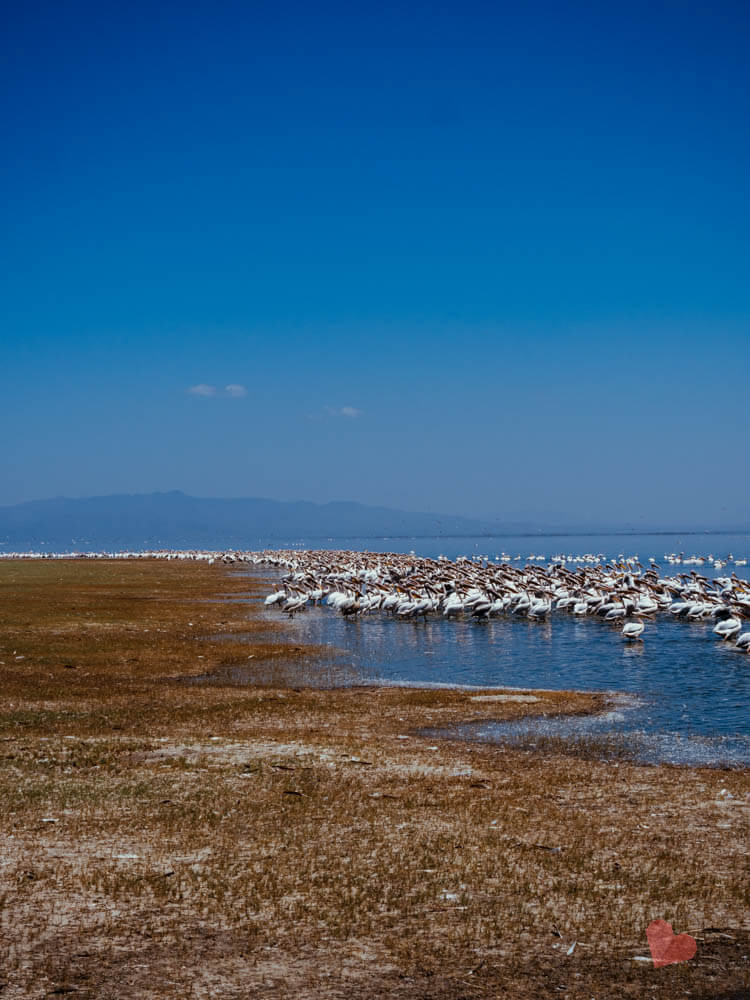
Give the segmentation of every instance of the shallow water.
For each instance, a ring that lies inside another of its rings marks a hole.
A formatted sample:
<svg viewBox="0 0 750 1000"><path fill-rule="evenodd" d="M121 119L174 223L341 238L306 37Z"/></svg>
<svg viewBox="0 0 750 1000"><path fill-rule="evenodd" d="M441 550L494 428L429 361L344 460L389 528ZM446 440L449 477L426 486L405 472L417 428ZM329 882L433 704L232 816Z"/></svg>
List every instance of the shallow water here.
<svg viewBox="0 0 750 1000"><path fill-rule="evenodd" d="M594 716L568 717L536 720L476 723L459 726L449 731L432 730L429 735L433 738L444 736L475 742L502 743L526 749L555 749L574 754L589 754L610 760L627 760L645 763L666 763L684 766L744 767L750 763L750 740L742 736L704 736L694 732L688 735L674 730L661 731L649 728L649 719L639 718L637 708L630 708L624 700L618 709Z"/></svg>
<svg viewBox="0 0 750 1000"><path fill-rule="evenodd" d="M448 621L438 616L404 621L379 612L356 619L345 618L328 607L309 607L290 621L295 641L332 646L331 659L339 658L363 682L375 682L616 691L634 696L615 713L596 720L547 721L515 728L499 724L463 728L465 738L522 743L564 738L583 740L595 751L597 742L609 753L628 753L640 760L732 765L750 765L750 657L712 635L713 619L701 622L677 621L666 613L647 623L642 642L627 643L619 633L622 626L554 611L545 622L509 615L483 622L467 619ZM574 548L570 536L565 552L609 552L592 537L580 538ZM734 538L731 550L737 557L750 549L748 537ZM704 548L688 547L686 553L718 554L721 549L713 545ZM688 572L694 567L663 567L662 574ZM280 614L271 609L261 612L274 621ZM648 551L660 561L664 551ZM416 550L420 556L437 554L433 551ZM737 567L738 575L746 575L747 567ZM709 576L706 566L697 570ZM735 567L721 569L727 575Z"/></svg>
<svg viewBox="0 0 750 1000"><path fill-rule="evenodd" d="M717 640L711 631L714 622L693 624L666 618L647 624L643 642L628 644L616 627L595 619L579 619L560 611L542 623L512 616L488 621L401 620L379 613L352 621L325 607L310 609L294 617L291 624L296 642L326 644L342 651L342 658L364 682L392 682L454 684L474 686L596 690L626 692L636 696L633 704L592 732L637 733L661 738L652 742L652 759L671 759L667 744L674 741L676 758L687 758L687 741L699 741L703 762L712 761L711 747L716 750L714 763L727 759L727 739L732 738L732 763L750 763L750 730L747 723L750 700L750 657ZM495 732L498 739L512 736L500 726ZM493 730L485 728L481 738L491 738ZM573 734L581 721L571 724Z"/></svg>

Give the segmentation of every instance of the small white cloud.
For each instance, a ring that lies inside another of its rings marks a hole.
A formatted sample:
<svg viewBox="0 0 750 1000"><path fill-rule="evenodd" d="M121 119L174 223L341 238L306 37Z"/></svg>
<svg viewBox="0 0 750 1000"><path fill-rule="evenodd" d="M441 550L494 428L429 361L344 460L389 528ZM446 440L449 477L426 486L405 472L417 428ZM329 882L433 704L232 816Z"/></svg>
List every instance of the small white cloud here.
<svg viewBox="0 0 750 1000"><path fill-rule="evenodd" d="M350 419L355 419L361 416L363 411L357 408L350 406L334 407L326 405L325 410L328 416L335 417L342 417Z"/></svg>
<svg viewBox="0 0 750 1000"><path fill-rule="evenodd" d="M205 398L217 397L218 396L230 398L240 398L247 395L247 388L243 385L234 383L226 385L223 389L219 390L216 386L208 384L201 383L190 387L186 390L188 394Z"/></svg>

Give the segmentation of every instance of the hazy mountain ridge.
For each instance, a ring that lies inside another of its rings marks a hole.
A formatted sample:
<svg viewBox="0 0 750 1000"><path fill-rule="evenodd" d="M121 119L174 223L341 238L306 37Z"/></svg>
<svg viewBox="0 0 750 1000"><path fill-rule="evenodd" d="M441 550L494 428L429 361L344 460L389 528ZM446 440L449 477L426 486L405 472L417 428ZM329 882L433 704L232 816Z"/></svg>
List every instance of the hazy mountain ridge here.
<svg viewBox="0 0 750 1000"><path fill-rule="evenodd" d="M533 521L469 518L456 515L421 513L366 505L352 501L337 501L321 504L305 501L287 502L258 498L223 499L194 497L175 491L164 493L104 496L80 499L58 498L28 502L0 508L0 551L23 551L42 547L48 551L161 548L251 548L298 539L523 535L528 534L583 534L600 532L643 532L664 530L645 526L599 525L582 526L571 523L541 524ZM709 530L683 527L681 532ZM734 530L750 531L749 524Z"/></svg>
<svg viewBox="0 0 750 1000"><path fill-rule="evenodd" d="M0 545L7 550L31 548L42 545L49 549L176 547L255 547L261 539L392 536L481 535L498 532L499 524L451 515L439 515L368 506L351 501L336 501L321 505L306 501L286 502L257 498L221 499L191 497L179 491L164 493L106 496L80 499L56 498L0 508Z"/></svg>

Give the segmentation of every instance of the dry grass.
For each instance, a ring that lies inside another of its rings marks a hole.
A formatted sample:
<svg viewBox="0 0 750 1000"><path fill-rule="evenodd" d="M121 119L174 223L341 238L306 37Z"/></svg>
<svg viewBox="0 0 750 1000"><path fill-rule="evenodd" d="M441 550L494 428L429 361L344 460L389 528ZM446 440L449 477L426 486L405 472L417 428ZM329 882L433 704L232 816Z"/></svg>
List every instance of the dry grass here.
<svg viewBox="0 0 750 1000"><path fill-rule="evenodd" d="M730 997L748 985L748 884L746 862L749 796L747 772L647 767L425 739L420 730L477 718L509 718L533 711L592 710L597 696L541 693L539 704L476 702L466 692L399 689L321 689L304 685L320 673L336 673L328 651L289 645L282 624L272 628L240 602L209 599L255 592L259 582L219 568L187 562L0 562L0 735L2 996L32 998L64 993L89 998L278 997ZM657 916L700 938L698 954L690 963L657 970L632 958L648 954L644 928ZM218 684L240 668L255 671L255 685Z"/></svg>

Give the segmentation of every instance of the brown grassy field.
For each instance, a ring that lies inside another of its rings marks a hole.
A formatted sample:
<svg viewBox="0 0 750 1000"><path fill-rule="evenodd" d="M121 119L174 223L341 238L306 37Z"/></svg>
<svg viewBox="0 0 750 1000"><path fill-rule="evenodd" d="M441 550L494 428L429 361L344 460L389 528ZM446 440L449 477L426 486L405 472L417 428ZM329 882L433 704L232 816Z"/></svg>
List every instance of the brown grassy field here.
<svg viewBox="0 0 750 1000"><path fill-rule="evenodd" d="M0 791L2 806L0 996L109 998L380 997L409 998L747 998L750 975L748 848L749 773L606 763L560 752L526 752L424 737L421 730L474 719L597 709L599 696L541 692L537 703L478 701L466 691L314 687L314 679L336 674L330 651L293 646L282 622L271 626L236 596L260 592L260 582L223 567L186 562L0 561ZM647 960L646 926L657 917L696 937L699 951L690 962L657 969Z"/></svg>

